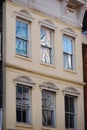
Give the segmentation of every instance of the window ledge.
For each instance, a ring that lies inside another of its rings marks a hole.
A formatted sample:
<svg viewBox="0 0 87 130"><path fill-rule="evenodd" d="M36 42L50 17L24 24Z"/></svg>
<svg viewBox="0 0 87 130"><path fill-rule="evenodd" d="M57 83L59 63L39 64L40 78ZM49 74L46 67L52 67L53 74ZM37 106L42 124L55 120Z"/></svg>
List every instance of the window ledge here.
<svg viewBox="0 0 87 130"><path fill-rule="evenodd" d="M46 66L54 68L55 68L57 67L53 64L50 64L42 62L39 64Z"/></svg>
<svg viewBox="0 0 87 130"><path fill-rule="evenodd" d="M57 128L55 127L42 127L42 130L55 130Z"/></svg>
<svg viewBox="0 0 87 130"><path fill-rule="evenodd" d="M32 59L29 59L31 58L24 56L26 57L19 55L15 55L16 58L22 59L28 61L32 61Z"/></svg>
<svg viewBox="0 0 87 130"><path fill-rule="evenodd" d="M76 74L78 73L74 70L66 69L64 68L63 70L67 72L73 73Z"/></svg>
<svg viewBox="0 0 87 130"><path fill-rule="evenodd" d="M31 125L20 123L16 123L16 127L29 128L33 128L33 126Z"/></svg>

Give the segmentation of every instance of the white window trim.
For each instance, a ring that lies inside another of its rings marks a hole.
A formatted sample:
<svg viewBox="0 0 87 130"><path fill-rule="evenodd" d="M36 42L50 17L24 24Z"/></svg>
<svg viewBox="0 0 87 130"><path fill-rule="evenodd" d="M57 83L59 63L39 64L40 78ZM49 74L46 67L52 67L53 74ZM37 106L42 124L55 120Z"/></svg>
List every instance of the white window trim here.
<svg viewBox="0 0 87 130"><path fill-rule="evenodd" d="M14 11L15 22L17 19L28 24L28 31L29 35L28 36L28 41L29 39L27 46L27 55L25 56L26 55L16 54L16 55L21 57L30 58L31 58L31 47L32 49L31 44L31 24L34 19L34 18L28 11L24 10L17 10L19 11ZM29 30L29 25L30 27L30 33ZM15 27L16 29L16 24ZM16 33L15 36L16 38ZM30 22L30 26L29 24ZM16 41L15 42L16 44ZM29 41L30 41L30 42L29 43ZM29 49L30 49L30 50L29 51ZM15 53L16 53L16 52L15 51Z"/></svg>
<svg viewBox="0 0 87 130"><path fill-rule="evenodd" d="M56 95L57 95L60 89L58 88L56 84L50 81L46 81L48 82L43 82L43 83L39 85L41 93L43 89L44 90L51 91L55 93L55 99L56 99ZM44 130L44 128L48 129L51 128L53 128L51 129L56 128L56 123L57 125L56 120L56 110L55 108L54 118L54 127L48 127L42 126ZM55 106L56 108L56 101L55 102Z"/></svg>
<svg viewBox="0 0 87 130"><path fill-rule="evenodd" d="M50 31L48 30L50 30L52 36L51 37L51 47L48 47L44 46L46 48L50 49L51 50L50 55L50 63L47 63L42 60L44 59L41 59L41 62L45 64L53 65L54 63L54 30L51 29L46 27L47 26L41 26L40 29L42 28L42 29ZM39 45L43 47L42 45L41 44ZM42 57L41 56L41 58L42 58Z"/></svg>
<svg viewBox="0 0 87 130"><path fill-rule="evenodd" d="M18 84L26 86L26 87L32 88L32 91L35 85L35 84L31 78L27 76L19 76L14 79L15 87L17 87ZM31 117L31 124L23 123L23 122L17 122L17 120L16 120L16 125L21 126L21 127L23 126L26 127L26 126L31 126L32 127L32 114L30 116ZM31 105L32 105L32 102ZM30 111L32 111L30 110ZM32 107L32 106L31 106ZM31 112L30 112L31 113ZM16 119L16 118L15 119Z"/></svg>
<svg viewBox="0 0 87 130"><path fill-rule="evenodd" d="M75 118L74 122L75 128L69 128L71 129L64 128L67 130L77 130L77 125L76 124L77 120L76 116L77 118L76 108L77 110L76 105L77 96L68 94L65 94L65 96L67 95L69 97L73 97L74 99L74 104L75 110L74 115L75 113ZM65 98L66 97L64 97L64 98ZM64 103L65 103L65 102L64 101ZM66 114L66 111L65 112Z"/></svg>
<svg viewBox="0 0 87 130"><path fill-rule="evenodd" d="M52 51L51 58L52 56L51 60L51 64L50 62L49 65L54 65L55 61L54 58L55 60L55 55L54 54L55 50L54 45L54 40L55 42L54 35L55 31L57 28L53 22L49 19L43 19L39 21L40 26L40 30L42 26L44 28L49 28L47 29L52 30L53 35L52 40ZM47 64L49 63L42 62L43 64Z"/></svg>
<svg viewBox="0 0 87 130"><path fill-rule="evenodd" d="M65 36L70 37L73 39L73 44L72 42L73 46L73 69L64 68L63 66L64 70L76 71L76 60L75 51L75 47L76 37L78 36L75 31L71 28L65 28L61 30L62 32L62 38L65 34ZM62 46L63 46L63 45L62 44ZM63 62L64 62L64 61L63 60Z"/></svg>
<svg viewBox="0 0 87 130"><path fill-rule="evenodd" d="M71 86L72 87L67 87L63 90L62 91L64 95L65 96L66 95L74 97L76 97L75 104L75 115L77 115L76 108L77 110L76 105L77 107L76 103L77 99L80 95L80 92L75 88ZM75 129L65 129L68 130L76 130L77 128L76 122L75 124ZM77 116L75 120L77 121ZM64 101L64 103L65 103L65 102ZM64 97L64 98L65 98L65 97Z"/></svg>
<svg viewBox="0 0 87 130"><path fill-rule="evenodd" d="M72 87L67 87L63 90L61 91L65 94L64 95L68 94L66 95L77 96L77 98L80 94L78 90L76 88Z"/></svg>
<svg viewBox="0 0 87 130"><path fill-rule="evenodd" d="M26 57L30 58L31 56L31 32L29 32L30 29L31 31L31 23L27 21L25 21L19 18L16 18L16 21L19 21L24 23L28 25L28 35L28 39L26 39L27 43L26 42L27 46L26 44L27 48L26 49L27 53L28 54L24 55L20 53L16 53L16 55L22 56L28 58ZM29 51L29 49L30 49L30 50Z"/></svg>
<svg viewBox="0 0 87 130"><path fill-rule="evenodd" d="M38 86L40 86L40 88L41 92L43 89L50 91L56 92L56 94L59 90L59 89L55 83L48 81L49 82L44 82Z"/></svg>
<svg viewBox="0 0 87 130"><path fill-rule="evenodd" d="M69 68L65 68L64 66L64 69L70 70L74 71L75 69L75 39L71 36L69 36L65 34L63 34L63 37L67 37L68 40L68 38L72 39L72 49L73 51L71 55L69 56L72 56L72 65L71 63L72 68L71 69ZM65 54L69 55L69 53L67 53ZM62 52L65 53L64 51ZM64 61L63 60L63 62L64 62Z"/></svg>
<svg viewBox="0 0 87 130"><path fill-rule="evenodd" d="M57 28L53 22L51 20L47 19L44 19L39 21L40 26L43 26L48 28L52 30L56 30Z"/></svg>

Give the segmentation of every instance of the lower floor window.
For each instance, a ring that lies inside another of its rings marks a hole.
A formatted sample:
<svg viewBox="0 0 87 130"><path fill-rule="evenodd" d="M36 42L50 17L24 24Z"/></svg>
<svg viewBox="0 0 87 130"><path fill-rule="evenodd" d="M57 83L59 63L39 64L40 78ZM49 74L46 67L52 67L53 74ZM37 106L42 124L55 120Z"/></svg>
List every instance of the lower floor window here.
<svg viewBox="0 0 87 130"><path fill-rule="evenodd" d="M73 129L74 130L76 126L75 127L76 119L76 112L75 101L75 97L66 95L65 98L65 127L68 129Z"/></svg>
<svg viewBox="0 0 87 130"><path fill-rule="evenodd" d="M42 93L42 122L43 126L50 127L55 127L55 92L47 91L48 90L43 90Z"/></svg>
<svg viewBox="0 0 87 130"><path fill-rule="evenodd" d="M17 122L31 124L31 88L28 87L23 85L18 84L16 88L16 118Z"/></svg>

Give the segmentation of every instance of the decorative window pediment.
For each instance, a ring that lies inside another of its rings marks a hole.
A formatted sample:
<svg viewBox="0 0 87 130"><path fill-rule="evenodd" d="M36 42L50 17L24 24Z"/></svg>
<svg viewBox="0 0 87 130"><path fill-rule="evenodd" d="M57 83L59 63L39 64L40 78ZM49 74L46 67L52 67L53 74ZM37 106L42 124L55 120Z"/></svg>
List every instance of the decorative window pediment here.
<svg viewBox="0 0 87 130"><path fill-rule="evenodd" d="M14 13L16 17L19 17L26 20L32 21L34 19L31 14L32 13L27 12L29 11L23 10L18 10L20 11L15 11Z"/></svg>
<svg viewBox="0 0 87 130"><path fill-rule="evenodd" d="M21 84L27 85L30 86L34 86L35 84L31 78L26 76L19 76L13 80L16 81L14 82Z"/></svg>
<svg viewBox="0 0 87 130"><path fill-rule="evenodd" d="M50 20L48 19L43 19L45 20L41 20L39 21L41 25L49 28L55 30L56 28L55 24Z"/></svg>
<svg viewBox="0 0 87 130"><path fill-rule="evenodd" d="M75 96L79 96L80 94L76 88L72 87L67 87L63 90L64 94L74 95Z"/></svg>
<svg viewBox="0 0 87 130"><path fill-rule="evenodd" d="M45 82L41 84L40 87L41 89L45 89L53 91L56 91L60 89L56 86L57 85L52 82Z"/></svg>
<svg viewBox="0 0 87 130"><path fill-rule="evenodd" d="M75 31L71 28L64 28L63 30L62 28L62 33L68 35L69 36L76 37L77 35Z"/></svg>

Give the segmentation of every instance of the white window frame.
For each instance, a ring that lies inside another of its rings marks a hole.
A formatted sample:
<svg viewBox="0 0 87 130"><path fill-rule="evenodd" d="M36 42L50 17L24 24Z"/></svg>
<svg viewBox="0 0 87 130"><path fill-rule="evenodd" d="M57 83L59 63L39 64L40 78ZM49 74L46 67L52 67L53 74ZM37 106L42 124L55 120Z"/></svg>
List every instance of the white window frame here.
<svg viewBox="0 0 87 130"><path fill-rule="evenodd" d="M72 87L67 87L63 90L64 96L64 103L65 105L65 98L66 94L67 96L75 98L74 107L75 105L75 114L74 112L75 116L75 119L74 124L75 122L74 127L75 128L64 128L67 130L77 130L77 100L78 102L77 98L78 98L80 94L78 90L76 88ZM64 106L64 107L65 107L66 106Z"/></svg>
<svg viewBox="0 0 87 130"><path fill-rule="evenodd" d="M74 51L75 53L74 49L75 51L74 47L75 49L75 39L72 37L65 34L63 35L63 39L66 38L71 40L72 48L72 53L66 52L65 53L63 48L63 63L64 69L75 70L75 60L74 55L75 57ZM64 55L66 55L68 60L68 62L66 66L64 60L64 59ZM69 67L69 61L68 56L70 56L71 63L71 67ZM63 40L63 42L64 42L64 41ZM67 44L67 46L68 46L68 45ZM64 46L63 47L64 49Z"/></svg>
<svg viewBox="0 0 87 130"><path fill-rule="evenodd" d="M14 79L15 84L16 88L18 84L22 86L24 86L30 89L31 89L31 93L30 100L31 108L32 106L32 100L31 102L32 98L31 100L32 96L32 92L33 88L35 85L35 84L31 78L26 76L18 76L18 77ZM30 107L30 118L29 116L30 122L29 123L19 122L18 123L16 118L15 116L16 122L18 125L32 125L32 112Z"/></svg>
<svg viewBox="0 0 87 130"><path fill-rule="evenodd" d="M28 37L29 38L28 41L30 41L30 43L29 42L27 47L27 51L28 53L27 53L27 56L24 55L18 55L18 56L26 57L26 58L31 58L31 24L32 24L32 22L34 19L33 16L31 15L31 13L29 13L27 10L17 10L17 11L16 10L14 12L15 21L18 19L23 21L26 22L27 24L30 24L30 31L28 35ZM16 45L16 41L15 41L15 45ZM15 28L16 28L16 25L15 25ZM28 31L29 31L29 28L28 28ZM15 34L16 34L16 31L15 31ZM15 47L15 50L16 50L16 47ZM15 36L16 37L16 36ZM17 55L17 54L16 55Z"/></svg>
<svg viewBox="0 0 87 130"><path fill-rule="evenodd" d="M54 105L55 103L54 112L54 122L53 126L45 126L42 124L43 127L52 128L56 128L56 96L59 90L59 89L55 83L49 81L47 82L42 82L44 83L40 84L40 88L41 92L41 94L43 90L47 91L52 92L55 94L54 99L55 100ZM42 117L43 119L43 116Z"/></svg>
<svg viewBox="0 0 87 130"><path fill-rule="evenodd" d="M55 61L54 59L55 59L55 55L54 55L54 52L55 50L54 50L54 42L55 42L54 35L55 34L55 31L57 28L55 25L50 19L43 19L38 22L40 23L40 30L41 30L41 27L46 28L52 31L53 34L52 34L53 36L52 36L52 54L51 54L51 58L53 58L51 59L51 63L46 63L42 61L42 57L40 56L41 58L40 57L42 63L50 65L54 64L54 61ZM41 43L40 46L41 46ZM40 55L41 55L41 54Z"/></svg>
<svg viewBox="0 0 87 130"><path fill-rule="evenodd" d="M30 59L31 48L30 50L31 46L30 48L31 44L30 34L31 32L31 23L25 20L23 20L20 18L16 18L16 23L18 21L28 25L28 29L27 27L28 31L27 29L28 32L27 36L28 34L28 39L24 39L17 36L16 35L16 40L17 38L21 40L26 41L26 54L18 53L16 51L16 55L24 56L25 57L29 57ZM17 44L17 43L16 42L16 44ZM17 48L16 47L16 49L17 49Z"/></svg>
<svg viewBox="0 0 87 130"><path fill-rule="evenodd" d="M41 48L42 51L42 48L47 49L49 50L50 54L49 55L49 59L51 60L47 61L45 60L47 59L43 59L42 53L41 56L41 62L48 64L53 64L54 62L53 58L54 59L53 49L54 49L53 45L54 39L54 30L51 29L44 26L41 26L40 30L41 32L41 29L45 30L46 32L46 30L50 32L50 38L51 42L50 43L50 47L49 47L46 45L40 44ZM40 38L40 40L41 40L41 39Z"/></svg>
<svg viewBox="0 0 87 130"><path fill-rule="evenodd" d="M31 91L32 93L32 88L29 86L24 85L20 84L17 84L16 89L16 118L17 123L21 123L31 125L32 124L31 119L31 97L32 99L31 95L32 97ZM18 104L17 105L17 100L18 96L17 93L17 89L18 87L22 88L22 92L21 99L23 104L23 88L27 88L29 91L29 95L28 99L29 103L28 105L20 104L22 105ZM21 109L21 118L22 116L21 121L17 121L18 120L17 117L17 110L18 108ZM26 108L26 114L29 114L27 115L26 116L26 122L23 121L23 112L22 114L23 110L25 110ZM28 109L28 113L27 111ZM20 106L19 107L19 105L20 105ZM29 115L29 116L28 117L28 115Z"/></svg>
<svg viewBox="0 0 87 130"><path fill-rule="evenodd" d="M66 126L66 115L65 118L65 126L66 130L76 130L76 124L77 120L76 119L77 115L76 110L76 97L68 94L68 96L66 93L64 99L67 95L68 98L72 98L74 99L74 112L70 112L70 108L70 104L68 104L69 108L68 106L69 110L69 111L66 111L65 109L65 114L68 114L68 116L73 115L74 117L73 116L74 119L73 121L74 125L73 123L74 127L72 129L70 126L71 124L69 119L71 118L69 116L68 119L68 129ZM69 99L69 100L70 100L71 99Z"/></svg>
<svg viewBox="0 0 87 130"><path fill-rule="evenodd" d="M63 62L63 67L65 70L76 71L76 62L75 51L75 47L76 37L78 36L75 31L71 28L65 28L61 30L62 32L62 38L65 34L65 36L72 38L73 42L73 60L72 58L73 64L73 69L65 68L64 67L64 59ZM63 44L62 43L62 45L63 45Z"/></svg>
<svg viewBox="0 0 87 130"><path fill-rule="evenodd" d="M46 104L47 106L47 108L43 108L43 104L42 107L42 123L43 127L50 127L55 128L56 126L55 122L55 118L56 114L55 116L56 112L56 93L55 92L43 89L42 92L42 105L43 103L43 92L47 93L47 97L50 92L52 96L52 101L51 99L52 102L50 103L53 103L53 107L52 108L48 108L48 104ZM54 114L50 116L52 117L50 118L51 122L50 121L51 124L49 126L48 121L48 116L46 114L46 120L44 125L43 123L43 111L46 111L48 114L48 111L52 113L50 114ZM52 107L52 104L51 105Z"/></svg>

